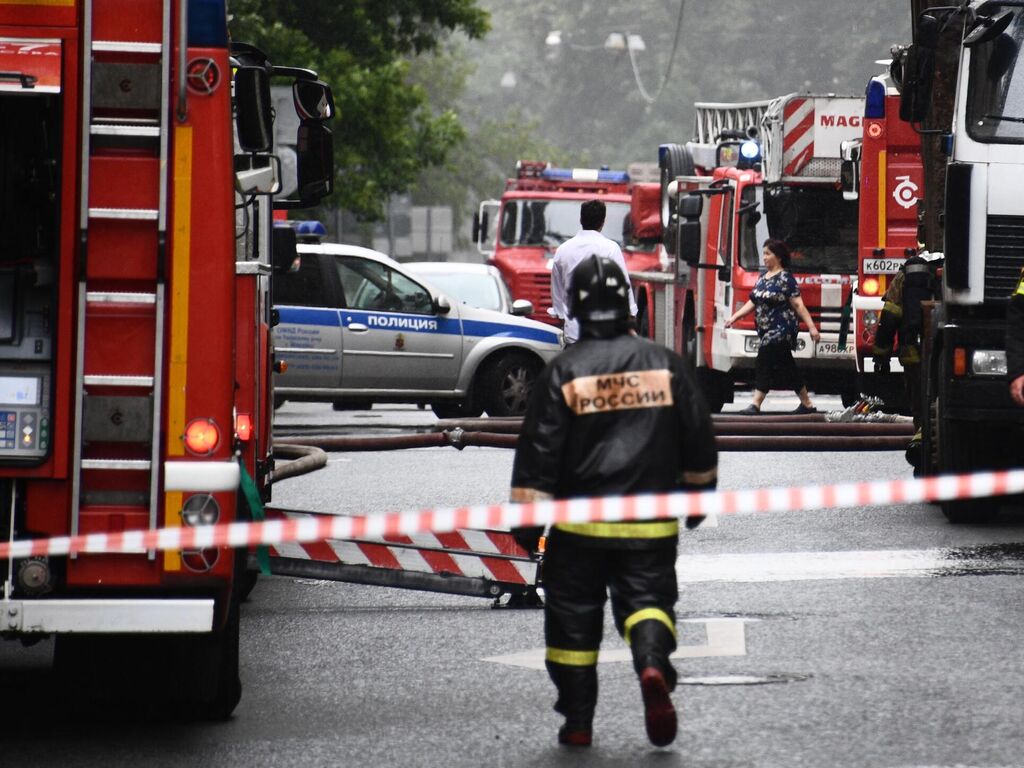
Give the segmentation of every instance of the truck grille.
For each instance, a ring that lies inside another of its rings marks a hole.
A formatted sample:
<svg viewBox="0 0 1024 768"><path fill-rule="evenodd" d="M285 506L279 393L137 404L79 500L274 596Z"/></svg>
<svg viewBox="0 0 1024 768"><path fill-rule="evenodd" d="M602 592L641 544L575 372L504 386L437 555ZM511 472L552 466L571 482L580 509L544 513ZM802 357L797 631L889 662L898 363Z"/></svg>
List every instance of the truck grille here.
<svg viewBox="0 0 1024 768"><path fill-rule="evenodd" d="M531 301L534 306L534 319L541 317L548 321L547 310L551 305L550 288L550 272L543 272L522 272L517 275L517 284L513 289L513 299L525 299Z"/></svg>
<svg viewBox="0 0 1024 768"><path fill-rule="evenodd" d="M1024 216L990 215L987 220L986 239L986 258L984 280L984 292L986 300L1008 299L1016 286L1021 270L1024 266Z"/></svg>
<svg viewBox="0 0 1024 768"><path fill-rule="evenodd" d="M842 313L841 309L837 309L832 307L825 309L818 306L804 304L818 328L822 332L839 332Z"/></svg>

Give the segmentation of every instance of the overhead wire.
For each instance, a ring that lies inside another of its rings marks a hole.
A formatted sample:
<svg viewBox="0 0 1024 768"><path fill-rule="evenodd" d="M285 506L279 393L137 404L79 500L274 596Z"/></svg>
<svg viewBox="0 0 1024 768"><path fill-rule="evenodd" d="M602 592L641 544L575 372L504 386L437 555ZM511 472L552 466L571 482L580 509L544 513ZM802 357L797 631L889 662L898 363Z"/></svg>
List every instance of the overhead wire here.
<svg viewBox="0 0 1024 768"><path fill-rule="evenodd" d="M627 44L627 50L635 82L641 96L649 105L655 103L660 96L668 82L680 41L685 5L685 0L680 0L680 4L673 44L665 72L656 92L652 95L645 89L640 75L635 50Z"/></svg>

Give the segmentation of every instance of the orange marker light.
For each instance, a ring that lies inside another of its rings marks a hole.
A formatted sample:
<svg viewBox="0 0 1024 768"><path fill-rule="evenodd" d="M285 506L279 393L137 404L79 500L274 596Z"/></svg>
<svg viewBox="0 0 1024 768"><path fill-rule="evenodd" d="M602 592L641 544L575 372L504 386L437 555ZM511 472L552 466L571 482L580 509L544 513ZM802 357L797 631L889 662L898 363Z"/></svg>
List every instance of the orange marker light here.
<svg viewBox="0 0 1024 768"><path fill-rule="evenodd" d="M953 374L956 376L965 376L967 373L967 352L965 348L958 347L954 349L953 356Z"/></svg>
<svg viewBox="0 0 1024 768"><path fill-rule="evenodd" d="M250 414L241 413L236 415L235 424L235 431L239 439L244 442L250 441L252 429L252 420Z"/></svg>
<svg viewBox="0 0 1024 768"><path fill-rule="evenodd" d="M879 282L877 278L871 277L866 277L861 285L861 288L864 295L869 296L873 296L878 295L879 287Z"/></svg>
<svg viewBox="0 0 1024 768"><path fill-rule="evenodd" d="M218 446L220 439L220 431L212 419L195 419L188 424L185 431L184 440L187 449L194 454L203 456L211 454Z"/></svg>

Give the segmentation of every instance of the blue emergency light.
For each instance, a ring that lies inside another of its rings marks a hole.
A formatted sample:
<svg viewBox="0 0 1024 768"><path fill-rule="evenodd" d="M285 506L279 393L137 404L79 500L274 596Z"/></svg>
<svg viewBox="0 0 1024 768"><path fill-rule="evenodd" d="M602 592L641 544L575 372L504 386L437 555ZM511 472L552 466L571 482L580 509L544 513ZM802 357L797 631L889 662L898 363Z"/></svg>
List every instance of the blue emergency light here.
<svg viewBox="0 0 1024 768"><path fill-rule="evenodd" d="M316 220L306 220L297 222L295 227L297 237L309 240L315 239L319 240L327 235L326 229L322 223Z"/></svg>
<svg viewBox="0 0 1024 768"><path fill-rule="evenodd" d="M604 169L572 168L546 168L540 174L543 179L554 181L583 181L617 183L629 183L629 175L627 171L615 171Z"/></svg>
<svg viewBox="0 0 1024 768"><path fill-rule="evenodd" d="M742 143L740 147L740 155L746 162L751 164L761 159L761 148L759 143L753 140L749 140Z"/></svg>
<svg viewBox="0 0 1024 768"><path fill-rule="evenodd" d="M226 0L188 0L188 45L198 47L226 47L228 38Z"/></svg>
<svg viewBox="0 0 1024 768"><path fill-rule="evenodd" d="M866 94L864 114L865 118L879 119L885 117L886 105L885 106L886 92L886 85L878 78L872 78L866 89Z"/></svg>

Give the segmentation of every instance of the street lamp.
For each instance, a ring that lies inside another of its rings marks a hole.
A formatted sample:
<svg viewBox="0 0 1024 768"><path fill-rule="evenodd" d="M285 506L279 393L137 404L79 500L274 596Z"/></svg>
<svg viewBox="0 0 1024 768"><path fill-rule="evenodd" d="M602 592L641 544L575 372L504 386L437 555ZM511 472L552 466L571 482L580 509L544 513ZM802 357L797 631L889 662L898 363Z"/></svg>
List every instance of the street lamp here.
<svg viewBox="0 0 1024 768"><path fill-rule="evenodd" d="M646 46L644 40L639 34L616 32L612 32L607 37L604 44L604 48L611 50L620 51L627 50L631 52L646 51Z"/></svg>

